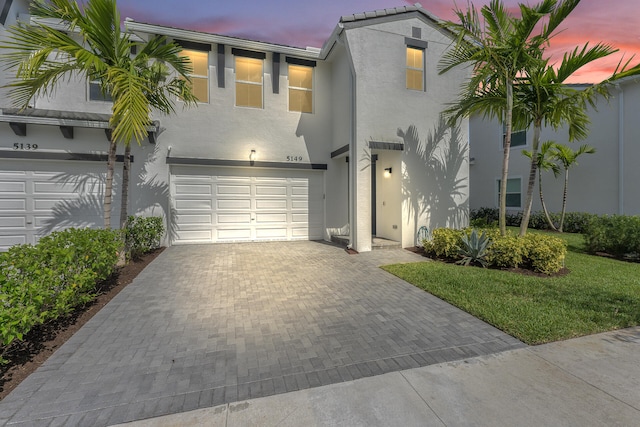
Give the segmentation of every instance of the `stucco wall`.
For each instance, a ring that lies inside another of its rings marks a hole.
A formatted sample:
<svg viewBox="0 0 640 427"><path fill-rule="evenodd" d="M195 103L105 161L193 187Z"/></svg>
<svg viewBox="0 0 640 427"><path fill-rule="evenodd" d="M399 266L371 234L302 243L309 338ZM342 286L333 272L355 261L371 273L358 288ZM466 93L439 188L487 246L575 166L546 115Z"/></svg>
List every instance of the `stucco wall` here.
<svg viewBox="0 0 640 427"><path fill-rule="evenodd" d="M369 250L371 242L371 228L370 158L369 141L392 142L404 142L408 131L412 129L414 150L419 150L431 131L438 126L440 112L444 109L444 105L454 99L467 72L463 69L455 70L442 76L438 75L437 63L451 42L448 36L431 25L417 18L370 24L362 27L349 28L345 32L356 72L356 138L358 184L356 188L357 206L357 244L359 250ZM419 182L407 180L411 175L429 167L421 156L409 156L405 154L403 158L405 175L395 191L402 194L402 246L414 245L416 230L422 225L447 224L451 226L466 225L466 214L454 218L451 211L466 212L468 193L467 186L446 202L455 204L455 209L440 209L440 200L426 196L435 194L436 182L427 180ZM405 37L411 37L413 26L421 29L423 41L427 41L425 74L426 88L425 92L406 90L406 52ZM455 173L458 179L466 180L468 173L467 155L463 152L461 165ZM468 140L468 127L465 122L461 125L460 142L465 148ZM443 188L437 193L453 194Z"/></svg>
<svg viewBox="0 0 640 427"><path fill-rule="evenodd" d="M640 193L636 184L640 178L635 162L640 156L639 144L640 128L637 118L637 107L640 103L640 83L628 80L620 86L624 91L623 149L622 153L624 192L622 196L624 209L620 211L620 188L619 184L620 160L619 142L620 132L620 107L621 91L613 86L609 101L599 97L596 110L589 108L588 113L591 119L588 137L583 141L568 142L568 133L566 129L555 130L547 128L543 129L541 141L552 140L569 145L574 150L584 143L596 148L596 153L582 155L578 160L578 165L570 169L567 205L567 211L581 211L602 214L626 213L635 215L640 213ZM475 159L470 168L471 180L471 208L497 207L496 182L501 172L502 152L499 147L502 126L496 121L484 120L480 117L472 117L470 122L471 132L471 157ZM557 212L561 211L564 175L554 178L552 172L543 172L543 191L546 205L550 211ZM531 149L532 130L528 130L528 146L512 148L509 177L522 177L522 200L524 204L529 166L529 160L521 154L522 148ZM533 211L541 210L536 180L533 204Z"/></svg>

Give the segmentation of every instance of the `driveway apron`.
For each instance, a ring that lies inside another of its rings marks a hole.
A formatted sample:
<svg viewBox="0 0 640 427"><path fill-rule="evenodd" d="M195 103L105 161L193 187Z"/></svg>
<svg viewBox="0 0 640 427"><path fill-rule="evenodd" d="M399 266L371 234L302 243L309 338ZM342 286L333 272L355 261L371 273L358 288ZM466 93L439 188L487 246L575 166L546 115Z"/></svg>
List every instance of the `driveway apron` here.
<svg viewBox="0 0 640 427"><path fill-rule="evenodd" d="M175 246L167 249L127 287L64 345L49 360L0 403L0 425L110 425L356 379L401 370L525 347L520 341L378 268L382 264L425 260L405 250L381 250L352 256L336 246L315 242L274 242L264 243Z"/></svg>

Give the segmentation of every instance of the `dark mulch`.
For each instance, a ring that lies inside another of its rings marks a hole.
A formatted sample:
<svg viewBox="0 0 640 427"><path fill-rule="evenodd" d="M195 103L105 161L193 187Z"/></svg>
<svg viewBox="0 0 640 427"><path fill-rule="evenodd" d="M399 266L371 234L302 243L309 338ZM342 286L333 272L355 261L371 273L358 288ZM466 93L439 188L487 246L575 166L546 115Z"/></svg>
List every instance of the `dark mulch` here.
<svg viewBox="0 0 640 427"><path fill-rule="evenodd" d="M14 343L4 356L9 360L8 364L0 366L0 400L6 396L42 364L63 344L123 289L134 280L140 272L165 249L159 248L120 268L108 279L99 285L97 290L98 296L94 301L78 309L68 316L39 326L30 331L21 342Z"/></svg>
<svg viewBox="0 0 640 427"><path fill-rule="evenodd" d="M570 273L570 270L564 267L557 272L553 274L547 274L534 271L530 269L522 268L498 268L501 270L523 275L545 278L558 277L562 277ZM417 247L409 247L404 249L411 252L416 253L428 258L428 255L425 253L424 248L415 246ZM449 263L454 263L454 261L449 259L436 259L434 260Z"/></svg>

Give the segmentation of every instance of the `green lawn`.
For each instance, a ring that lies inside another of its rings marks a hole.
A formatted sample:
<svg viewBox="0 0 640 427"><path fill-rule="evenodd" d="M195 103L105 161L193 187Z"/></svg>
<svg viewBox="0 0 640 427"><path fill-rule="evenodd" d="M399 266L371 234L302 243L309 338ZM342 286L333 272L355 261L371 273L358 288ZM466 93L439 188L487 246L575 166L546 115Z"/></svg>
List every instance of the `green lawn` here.
<svg viewBox="0 0 640 427"><path fill-rule="evenodd" d="M426 262L385 266L384 269L426 291L441 298L529 344L537 344L605 331L633 326L640 324L640 264L630 263L588 255L584 253L582 236L573 234L553 234L566 239L569 249L566 259L566 266L571 272L563 277L545 278L526 276L510 272L474 267L466 267L438 262Z"/></svg>

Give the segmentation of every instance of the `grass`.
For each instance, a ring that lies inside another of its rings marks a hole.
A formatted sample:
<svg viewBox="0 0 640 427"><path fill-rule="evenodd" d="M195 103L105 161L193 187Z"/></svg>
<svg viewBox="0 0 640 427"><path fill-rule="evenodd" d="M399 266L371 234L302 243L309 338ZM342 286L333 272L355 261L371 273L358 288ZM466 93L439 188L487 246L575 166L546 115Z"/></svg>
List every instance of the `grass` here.
<svg viewBox="0 0 640 427"><path fill-rule="evenodd" d="M439 262L428 262L390 265L383 268L387 271L497 327L528 344L538 344L638 325L640 324L640 264L626 262L589 255L584 252L582 235L554 233L566 241L569 249L566 259L566 266L571 272L563 277L541 277L527 276L511 272L473 267L465 267Z"/></svg>

